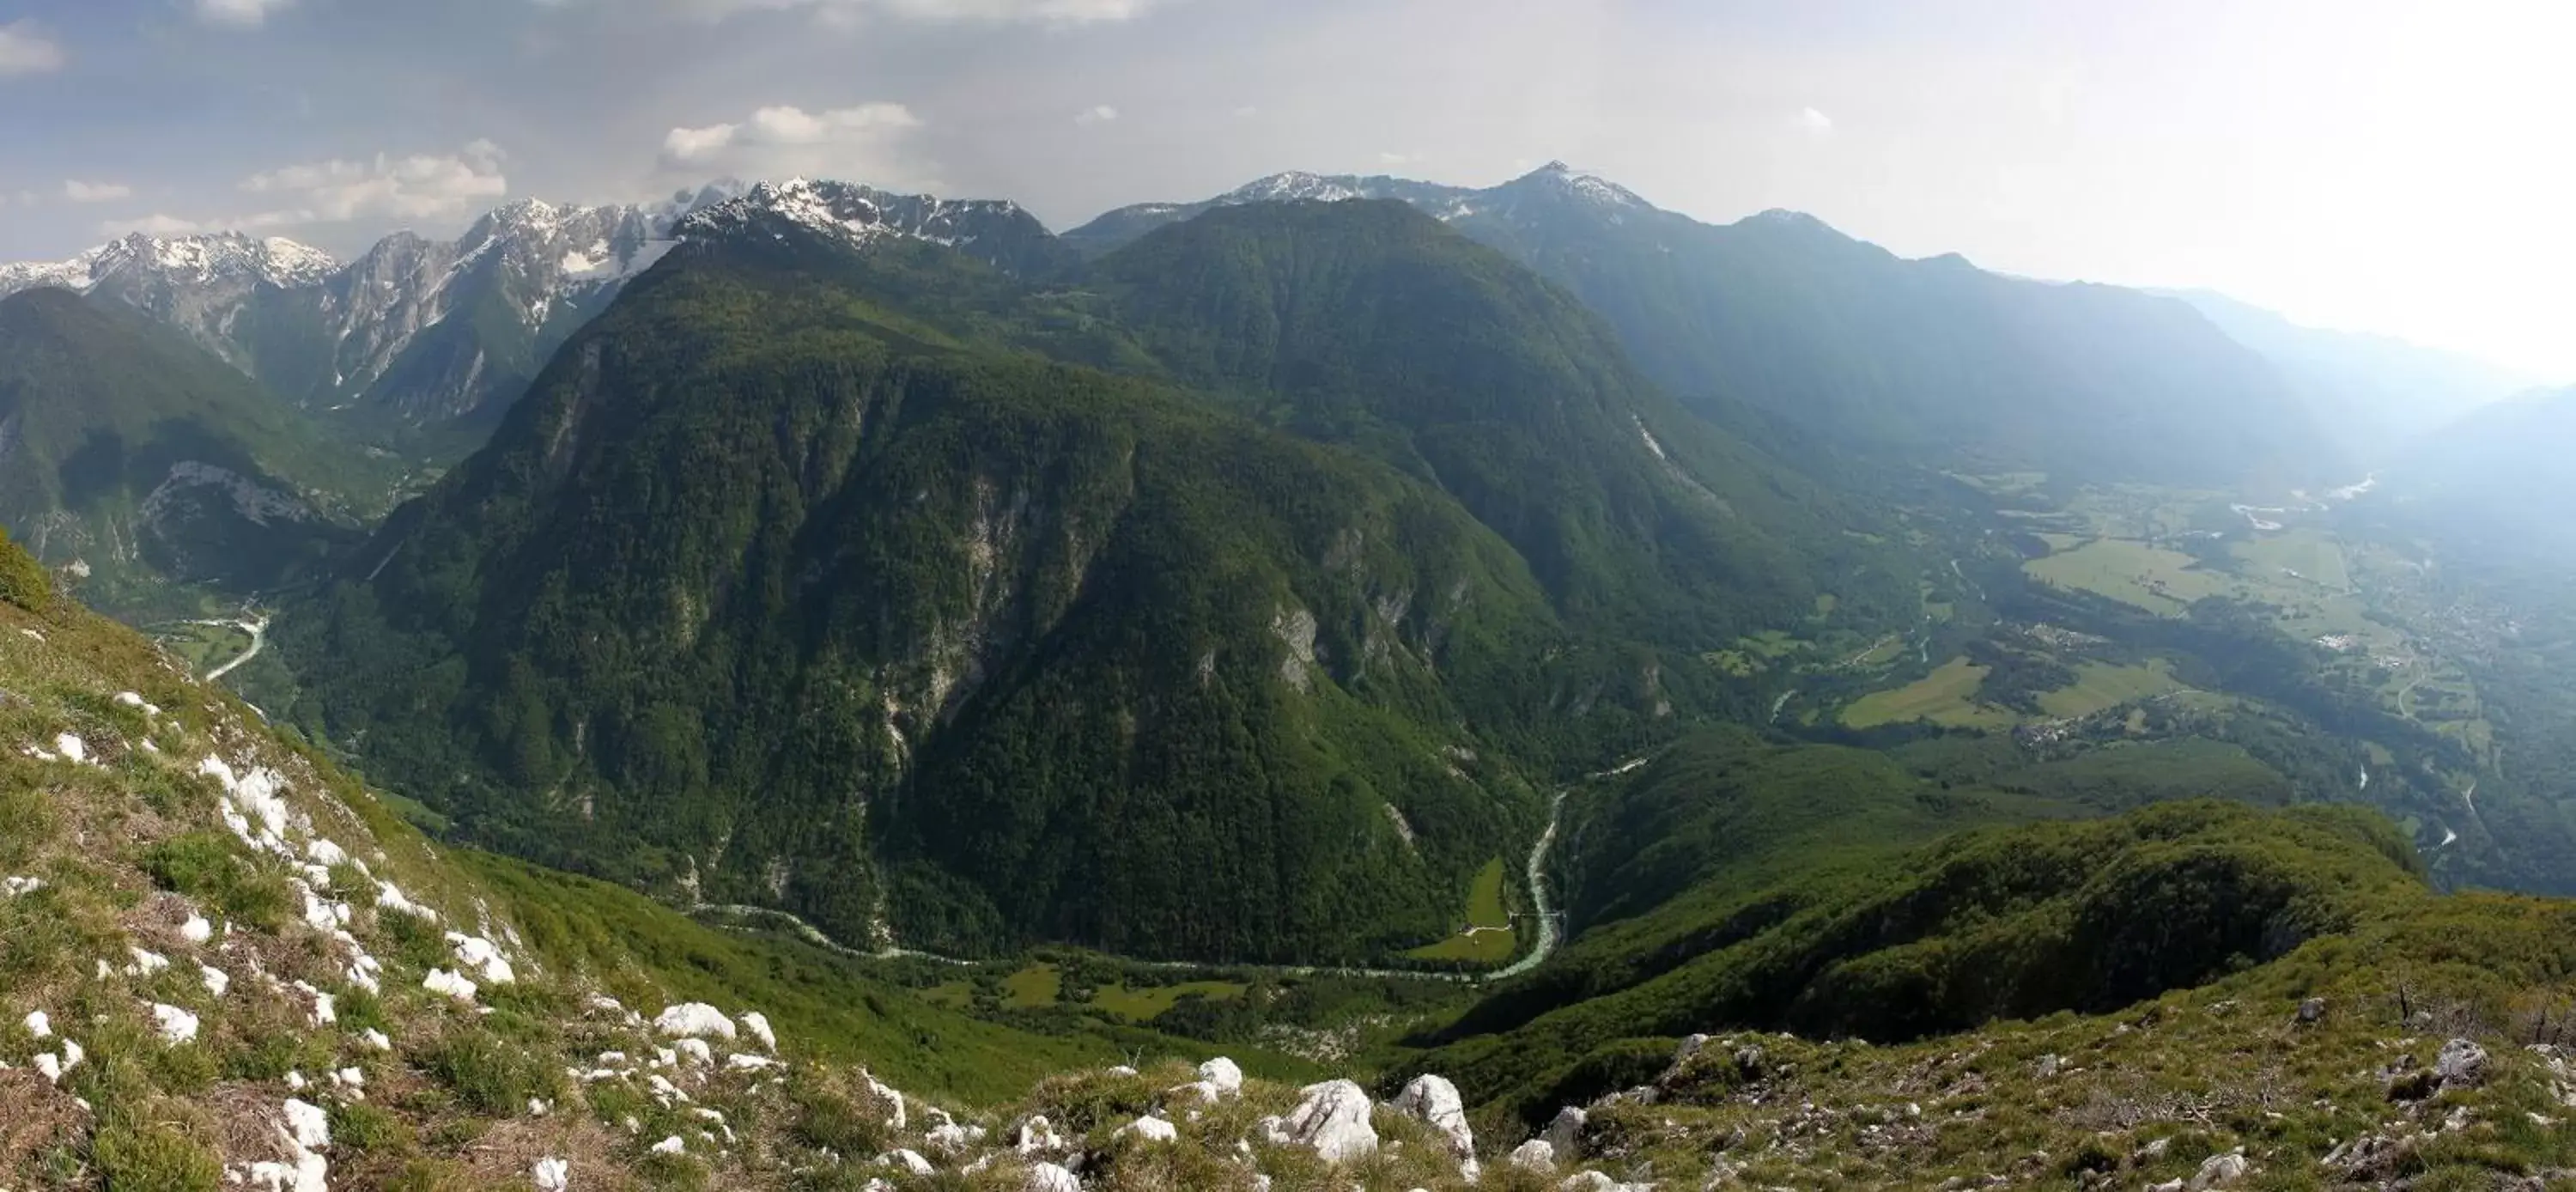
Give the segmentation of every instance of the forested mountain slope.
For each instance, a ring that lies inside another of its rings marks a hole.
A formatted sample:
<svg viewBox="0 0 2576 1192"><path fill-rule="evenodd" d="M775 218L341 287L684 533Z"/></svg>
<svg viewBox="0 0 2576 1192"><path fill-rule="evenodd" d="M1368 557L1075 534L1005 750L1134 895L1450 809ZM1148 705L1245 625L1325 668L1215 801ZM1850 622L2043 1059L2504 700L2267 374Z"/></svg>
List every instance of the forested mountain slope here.
<svg viewBox="0 0 2576 1192"><path fill-rule="evenodd" d="M68 569L87 598L122 609L187 605L167 592L168 584L200 584L235 594L269 588L360 537L360 519L377 515L390 503L399 467L335 437L181 337L135 313L52 288L0 298L0 517L47 563Z"/></svg>
<svg viewBox="0 0 2576 1192"><path fill-rule="evenodd" d="M1141 341L1185 380L1244 397L1273 422L1314 438L1357 446L1439 484L1521 551L1568 619L1697 652L1761 627L1797 622L1828 589L1884 618L1909 615L1912 589L1886 573L1888 555L1859 548L1842 531L1869 524L1854 505L1683 411L1632 367L1609 328L1562 290L1398 202L1274 203L1222 207L1152 234L1102 259L1099 271Z"/></svg>
<svg viewBox="0 0 2576 1192"><path fill-rule="evenodd" d="M354 749L374 773L459 818L471 838L696 897L784 906L844 937L980 950L1050 938L1154 955L1321 960L1378 956L1443 934L1472 872L1535 836L1547 774L1656 737L1724 698L1694 654L1759 625L1815 616L1823 577L1839 582L1843 618L1910 615L1912 594L1882 550L1841 532L1837 505L1675 410L1632 374L1595 323L1545 283L1400 206L1274 207L1227 213L1138 243L1071 292L1036 286L929 243L852 239L788 212L746 204L693 218L705 230L574 340L488 448L398 517L281 639L308 686L296 714ZM1125 376L1044 362L1040 353L1099 363Z"/></svg>
<svg viewBox="0 0 2576 1192"><path fill-rule="evenodd" d="M1258 428L1154 385L961 346L792 262L712 248L673 259L576 340L488 448L389 526L327 606L299 614L311 712L359 749L372 771L457 814L474 837L630 879L798 910L841 936L984 950L1032 937L1075 939L1146 954L1325 959L1438 935L1468 872L1531 832L1538 801L1507 763L1477 764L1478 746L1531 728L1562 633L1521 561L1436 492L1377 465ZM842 255L829 268L868 272L870 257Z"/></svg>
<svg viewBox="0 0 2576 1192"><path fill-rule="evenodd" d="M1403 199L1558 282L1612 325L1640 368L1677 395L1722 415L1732 403L1778 415L1840 447L1878 458L1985 470L2035 470L2096 478L2197 484L2322 479L2342 467L2340 452L2269 363L2178 302L2116 287L2053 284L1988 273L1955 256L1908 261L1794 212L1769 212L1720 227L1657 208L1616 184L1553 164L1492 189L1470 190L1378 179L1284 175L1199 205L1160 204L1112 212L1066 238L1100 252L1151 228L1223 206L1295 196Z"/></svg>

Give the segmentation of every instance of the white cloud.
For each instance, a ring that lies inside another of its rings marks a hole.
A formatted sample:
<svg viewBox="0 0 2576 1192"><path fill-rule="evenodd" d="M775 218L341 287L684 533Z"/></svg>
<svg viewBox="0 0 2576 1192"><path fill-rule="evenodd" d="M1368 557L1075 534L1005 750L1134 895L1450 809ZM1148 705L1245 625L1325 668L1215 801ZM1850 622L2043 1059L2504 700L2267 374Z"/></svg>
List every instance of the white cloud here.
<svg viewBox="0 0 2576 1192"><path fill-rule="evenodd" d="M1821 135L1830 134L1834 129L1834 121L1829 115L1814 107L1810 106L1802 109L1798 117L1799 126L1812 134Z"/></svg>
<svg viewBox="0 0 2576 1192"><path fill-rule="evenodd" d="M270 15L291 6L294 0L195 0L194 8L201 20L214 24L237 28L254 28L263 24Z"/></svg>
<svg viewBox="0 0 2576 1192"><path fill-rule="evenodd" d="M1115 107L1101 103L1076 113L1073 119L1077 125L1086 127L1113 122L1118 119L1119 113Z"/></svg>
<svg viewBox="0 0 2576 1192"><path fill-rule="evenodd" d="M241 220L238 226L257 227L381 217L412 219L452 216L501 199L508 191L501 148L487 140L476 140L455 154L394 156L381 153L366 161L334 160L290 166L254 175L242 182L242 191L271 197L287 206Z"/></svg>
<svg viewBox="0 0 2576 1192"><path fill-rule="evenodd" d="M654 0L665 12L713 22L745 13L767 11L810 12L818 19L837 24L852 24L874 17L929 23L1035 23L1069 25L1133 20L1164 0ZM534 0L541 7L623 7L619 0ZM203 3L255 3L259 0L199 0Z"/></svg>
<svg viewBox="0 0 2576 1192"><path fill-rule="evenodd" d="M672 129L665 135L660 154L661 171L667 176L700 180L712 173L771 179L792 175L824 177L891 186L927 186L928 179L911 160L906 148L922 121L901 103L876 102L812 112L788 104L763 107L742 121Z"/></svg>
<svg viewBox="0 0 2576 1192"><path fill-rule="evenodd" d="M154 236L178 236L218 230L218 225L156 213L139 219L110 220L102 223L99 228L101 234L112 238L138 232Z"/></svg>
<svg viewBox="0 0 2576 1192"><path fill-rule="evenodd" d="M32 20L21 20L0 26L0 77L48 72L60 69L66 61L66 56L60 45L44 34Z"/></svg>
<svg viewBox="0 0 2576 1192"><path fill-rule="evenodd" d="M73 179L63 182L63 192L66 198L75 203L94 203L118 201L131 197L133 193L131 186L118 183L90 182Z"/></svg>

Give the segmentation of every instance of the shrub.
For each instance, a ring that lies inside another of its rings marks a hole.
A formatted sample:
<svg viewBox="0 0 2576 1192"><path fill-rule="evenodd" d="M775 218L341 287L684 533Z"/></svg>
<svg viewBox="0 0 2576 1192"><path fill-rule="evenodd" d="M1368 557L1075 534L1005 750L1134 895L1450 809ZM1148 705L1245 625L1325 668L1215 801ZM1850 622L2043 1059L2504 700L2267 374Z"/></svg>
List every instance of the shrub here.
<svg viewBox="0 0 2576 1192"><path fill-rule="evenodd" d="M143 857L142 866L162 887L184 894L220 912L225 918L272 932L283 927L293 909L293 891L282 876L262 870L240 854L229 839L208 830L178 835L153 846Z"/></svg>
<svg viewBox="0 0 2576 1192"><path fill-rule="evenodd" d="M393 1114L380 1107L368 1103L334 1101L329 1108L330 1135L334 1145L363 1153L397 1153L407 1148L411 1139L410 1128Z"/></svg>
<svg viewBox="0 0 2576 1192"><path fill-rule="evenodd" d="M424 1067L468 1107L489 1115L514 1115L523 1112L531 1099L551 1099L557 1095L555 1070L528 1049L513 1046L480 1028L458 1031L439 1043L426 1059Z"/></svg>
<svg viewBox="0 0 2576 1192"><path fill-rule="evenodd" d="M788 1089L793 1111L789 1130L799 1143L820 1150L829 1150L845 1155L873 1155L887 1148L891 1137L884 1123L891 1107L878 1103L874 1098L838 1088L813 1075L800 1075Z"/></svg>
<svg viewBox="0 0 2576 1192"><path fill-rule="evenodd" d="M93 1157L107 1192L218 1192L221 1186L221 1166L215 1155L185 1136L164 1127L111 1126L100 1130L93 1144Z"/></svg>
<svg viewBox="0 0 2576 1192"><path fill-rule="evenodd" d="M0 529L0 600L34 612L47 612L53 601L53 585L43 567L27 552L9 539L5 529Z"/></svg>

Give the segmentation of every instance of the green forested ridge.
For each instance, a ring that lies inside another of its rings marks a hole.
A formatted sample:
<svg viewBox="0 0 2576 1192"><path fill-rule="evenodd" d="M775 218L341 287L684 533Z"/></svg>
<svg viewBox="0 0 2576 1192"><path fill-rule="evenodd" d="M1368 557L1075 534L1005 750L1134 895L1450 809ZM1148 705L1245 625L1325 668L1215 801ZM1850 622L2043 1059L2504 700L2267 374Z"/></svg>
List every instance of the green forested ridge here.
<svg viewBox="0 0 2576 1192"><path fill-rule="evenodd" d="M1839 534L1860 521L1848 498L1833 495L1677 407L1631 366L1608 327L1565 292L1401 203L1356 201L1228 206L1153 233L1105 258L1099 267L1140 338L1182 377L1253 402L1268 420L1312 437L1353 445L1436 482L1519 549L1569 620L1695 651L1806 616L1818 591L1833 590L1855 614L1888 618L1910 612L1912 587L1887 575L1887 560Z"/></svg>
<svg viewBox="0 0 2576 1192"><path fill-rule="evenodd" d="M1475 1100L1532 1116L1618 1085L1576 1087L1604 1075L1598 1064L1625 1039L1678 1036L1716 1023L1893 1042L2062 1010L2100 1012L2277 958L2303 942L2416 910L2430 894L2411 848L2371 812L2321 806L2268 812L2220 802L2166 803L2111 819L1979 830L1908 850L1888 850L1868 865L1829 866L1746 893L1679 957L1595 960L1629 966L1627 975L1535 1017L1472 1012L1419 1064L1454 1076ZM1505 1003L1522 995L1508 986L1492 998Z"/></svg>
<svg viewBox="0 0 2576 1192"><path fill-rule="evenodd" d="M1465 220L1460 229L1511 249L1602 312L1648 371L1684 396L1717 395L1781 414L1868 455L1920 462L1937 459L1996 469L2029 467L2102 479L2232 483L2332 477L2340 453L2267 363L2176 301L2116 287L2045 283L1988 273L1953 255L1910 262L1799 214L1770 213L1718 228L1656 211L1614 223L1574 219L1528 221L1516 244Z"/></svg>
<svg viewBox="0 0 2576 1192"><path fill-rule="evenodd" d="M1543 783L1738 699L1687 659L1741 631L1814 615L1820 583L1836 583L1846 621L1901 614L1890 554L1836 528L1862 517L1679 411L1628 370L1606 333L1547 283L1398 205L1223 212L1202 239L1160 235L1112 257L1081 284L1029 284L931 245L892 243L857 254L785 233L703 243L677 254L574 340L482 451L348 563L346 583L288 617L279 640L306 683L293 708L479 841L658 888L795 909L842 936L983 951L1048 938L1152 955L1323 960L1389 955L1444 934L1472 873L1537 833ZM1299 318L1249 304L1254 284Z"/></svg>
<svg viewBox="0 0 2576 1192"><path fill-rule="evenodd" d="M1359 459L1272 433L1151 384L929 341L848 289L708 254L656 273L574 343L486 449L388 527L354 581L288 622L290 648L335 665L306 668L307 715L357 747L371 768L457 815L470 834L543 859L665 885L693 881L708 900L780 903L855 941L871 938L886 914L909 942L977 950L1048 936L1152 955L1351 957L1439 935L1474 869L1534 832L1539 799L1487 742L1563 732L1529 713L1565 675L1548 658L1562 637L1539 590L1509 550L1431 490Z"/></svg>
<svg viewBox="0 0 2576 1192"><path fill-rule="evenodd" d="M188 606L165 592L170 583L203 583L228 592L259 591L320 563L330 550L358 539L358 519L381 511L399 475L397 465L335 438L216 359L138 313L40 288L0 300L0 518L46 563L87 567L78 591L91 600L124 610Z"/></svg>
<svg viewBox="0 0 2576 1192"><path fill-rule="evenodd" d="M1723 226L1700 223L1553 164L1495 188L1474 191L1381 179L1331 179L1353 191L1407 200L1562 285L1611 325L1642 371L1713 417L1730 420L1752 410L1821 436L1835 449L1878 460L2174 483L2341 479L2342 449L2268 361L2226 335L2181 301L2116 287L2048 283L1984 272L1956 255L1908 261L1795 212L1772 211ZM1200 223L1209 204L1122 209L1066 236L1096 252L1182 219ZM1257 186L1219 203L1259 198Z"/></svg>

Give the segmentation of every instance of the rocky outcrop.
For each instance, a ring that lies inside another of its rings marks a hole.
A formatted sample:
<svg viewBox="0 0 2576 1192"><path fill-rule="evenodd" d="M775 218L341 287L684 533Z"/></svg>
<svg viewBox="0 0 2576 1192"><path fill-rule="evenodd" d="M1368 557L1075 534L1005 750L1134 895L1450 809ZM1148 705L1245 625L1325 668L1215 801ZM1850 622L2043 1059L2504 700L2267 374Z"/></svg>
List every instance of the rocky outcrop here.
<svg viewBox="0 0 2576 1192"><path fill-rule="evenodd" d="M1358 1084L1343 1078L1303 1087L1299 1106L1284 1118L1264 1118L1260 1127L1273 1145L1309 1147L1329 1162L1353 1160L1376 1151L1380 1139L1370 1120L1373 1102Z"/></svg>
<svg viewBox="0 0 2576 1192"><path fill-rule="evenodd" d="M1463 1176L1471 1182L1478 1178L1479 1169L1472 1130L1467 1120L1462 1099L1454 1084L1441 1076L1425 1074L1408 1083L1393 1103L1394 1108L1417 1117L1441 1133L1447 1140L1452 1154L1461 1162Z"/></svg>

